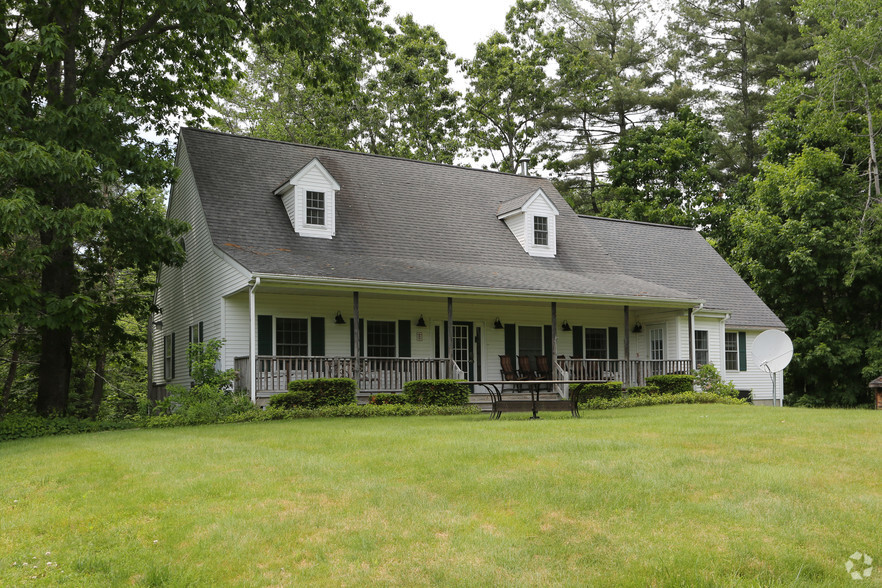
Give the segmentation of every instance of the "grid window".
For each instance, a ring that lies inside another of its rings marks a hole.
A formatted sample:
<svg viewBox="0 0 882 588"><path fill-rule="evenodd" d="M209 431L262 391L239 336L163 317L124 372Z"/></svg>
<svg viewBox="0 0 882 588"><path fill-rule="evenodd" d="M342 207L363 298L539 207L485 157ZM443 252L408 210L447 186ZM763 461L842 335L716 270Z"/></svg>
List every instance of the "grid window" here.
<svg viewBox="0 0 882 588"><path fill-rule="evenodd" d="M664 360L664 330L661 328L650 329L650 360Z"/></svg>
<svg viewBox="0 0 882 588"><path fill-rule="evenodd" d="M306 223L310 225L325 225L325 194L322 192L306 191Z"/></svg>
<svg viewBox="0 0 882 588"><path fill-rule="evenodd" d="M538 217L534 217L534 244L548 246L548 218L546 217L536 216Z"/></svg>
<svg viewBox="0 0 882 588"><path fill-rule="evenodd" d="M695 354L696 368L709 363L709 338L707 330L696 330L694 334L695 340Z"/></svg>
<svg viewBox="0 0 882 588"><path fill-rule="evenodd" d="M164 337L164 364L163 366L165 379L172 379L175 377L174 368L174 360L175 344L174 335L173 333Z"/></svg>
<svg viewBox="0 0 882 588"><path fill-rule="evenodd" d="M308 320L304 318L276 318L276 355L283 356L308 356Z"/></svg>
<svg viewBox="0 0 882 588"><path fill-rule="evenodd" d="M585 355L586 359L607 359L607 333L606 329L600 328L585 328Z"/></svg>
<svg viewBox="0 0 882 588"><path fill-rule="evenodd" d="M739 371L739 358L738 337L737 333L727 333L725 335L725 367L727 371Z"/></svg>
<svg viewBox="0 0 882 588"><path fill-rule="evenodd" d="M396 357L396 323L393 321L368 321L366 337L368 357Z"/></svg>

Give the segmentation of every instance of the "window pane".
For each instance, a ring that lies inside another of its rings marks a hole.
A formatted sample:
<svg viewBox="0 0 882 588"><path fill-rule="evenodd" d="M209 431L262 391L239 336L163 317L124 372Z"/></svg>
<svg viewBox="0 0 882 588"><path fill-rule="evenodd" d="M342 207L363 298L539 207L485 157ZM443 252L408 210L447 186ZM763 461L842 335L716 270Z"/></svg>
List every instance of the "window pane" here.
<svg viewBox="0 0 882 588"><path fill-rule="evenodd" d="M664 346L663 337L664 331L660 328L650 329L650 360L664 360Z"/></svg>
<svg viewBox="0 0 882 588"><path fill-rule="evenodd" d="M708 331L704 330L698 330L694 332L695 338L695 355L697 367L704 365L709 363L709 340Z"/></svg>
<svg viewBox="0 0 882 588"><path fill-rule="evenodd" d="M276 354L282 356L304 356L308 355L308 320L304 318L276 318Z"/></svg>
<svg viewBox="0 0 882 588"><path fill-rule="evenodd" d="M534 245L548 245L548 221L547 217L540 217L534 217Z"/></svg>
<svg viewBox="0 0 882 588"><path fill-rule="evenodd" d="M325 210L324 193L320 192L307 191L306 195L306 223L313 225L325 225Z"/></svg>
<svg viewBox="0 0 882 588"><path fill-rule="evenodd" d="M737 371L739 367L738 364L738 337L737 333L725 333L725 366L726 370Z"/></svg>
<svg viewBox="0 0 882 588"><path fill-rule="evenodd" d="M607 333L606 329L598 328L585 328L585 358L590 359L607 359Z"/></svg>
<svg viewBox="0 0 882 588"><path fill-rule="evenodd" d="M396 357L396 323L393 321L368 321L366 338L367 340L367 357Z"/></svg>

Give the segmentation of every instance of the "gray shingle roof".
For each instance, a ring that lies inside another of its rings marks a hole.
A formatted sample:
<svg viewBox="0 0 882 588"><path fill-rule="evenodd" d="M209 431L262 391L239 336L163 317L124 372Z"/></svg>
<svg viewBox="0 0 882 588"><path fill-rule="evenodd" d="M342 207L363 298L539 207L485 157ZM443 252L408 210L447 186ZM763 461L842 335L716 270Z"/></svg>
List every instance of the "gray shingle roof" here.
<svg viewBox="0 0 882 588"><path fill-rule="evenodd" d="M732 314L727 324L733 326L783 328L784 324L697 231L688 228L586 216L582 216L583 223L614 259L631 273L658 284L684 291L692 297L705 300L705 309L728 311Z"/></svg>
<svg viewBox="0 0 882 588"><path fill-rule="evenodd" d="M594 221L577 216L548 179L537 178L223 134L184 128L181 133L214 244L251 272L323 278L511 290L542 293L694 300L705 298L691 277L680 284L642 266L649 247L633 244L639 259L623 258L608 230L595 230ZM294 232L280 198L272 192L315 157L341 185L336 202L336 235L332 240L303 237ZM502 221L497 219L500 204L532 195L540 187L561 213L557 218L557 257L549 258L530 257ZM697 233L686 239L679 229L665 228L650 236L701 250L702 260L714 274L736 275ZM752 301L758 300L749 288L737 279ZM642 232L627 228L637 238L645 238Z"/></svg>

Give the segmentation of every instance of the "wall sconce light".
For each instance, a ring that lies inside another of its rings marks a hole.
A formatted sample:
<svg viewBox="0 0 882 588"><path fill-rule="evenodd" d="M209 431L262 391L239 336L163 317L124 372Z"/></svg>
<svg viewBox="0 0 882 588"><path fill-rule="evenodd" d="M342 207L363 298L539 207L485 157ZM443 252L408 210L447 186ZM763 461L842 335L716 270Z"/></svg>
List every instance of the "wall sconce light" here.
<svg viewBox="0 0 882 588"><path fill-rule="evenodd" d="M499 317L497 316L494 322L494 328L497 329L502 329L504 328Z"/></svg>
<svg viewBox="0 0 882 588"><path fill-rule="evenodd" d="M427 325L424 319L422 314L421 314L417 322L416 326L418 327L425 328Z"/></svg>
<svg viewBox="0 0 882 588"><path fill-rule="evenodd" d="M568 322L568 321L565 320L562 324L562 331L566 332L570 332L572 329Z"/></svg>
<svg viewBox="0 0 882 588"><path fill-rule="evenodd" d="M641 333L643 329L642 323L641 325L640 321L636 322L633 329L633 333Z"/></svg>
<svg viewBox="0 0 882 588"><path fill-rule="evenodd" d="M335 324L341 325L346 323L342 316L341 311L336 312L335 320Z"/></svg>
<svg viewBox="0 0 882 588"><path fill-rule="evenodd" d="M163 324L162 320L157 320L153 323L156 328L161 329L162 329Z"/></svg>

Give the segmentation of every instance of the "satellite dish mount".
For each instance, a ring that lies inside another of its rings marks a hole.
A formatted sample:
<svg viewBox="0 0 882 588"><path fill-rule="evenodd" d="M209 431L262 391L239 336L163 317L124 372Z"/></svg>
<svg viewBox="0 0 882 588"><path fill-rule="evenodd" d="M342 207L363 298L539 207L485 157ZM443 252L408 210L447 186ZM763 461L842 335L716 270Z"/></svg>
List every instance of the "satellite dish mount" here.
<svg viewBox="0 0 882 588"><path fill-rule="evenodd" d="M776 374L788 366L793 356L793 348L791 340L785 332L776 330L767 330L759 334L754 342L752 352L754 361L759 368L770 375L772 382L772 394L773 406L780 406L776 392Z"/></svg>

